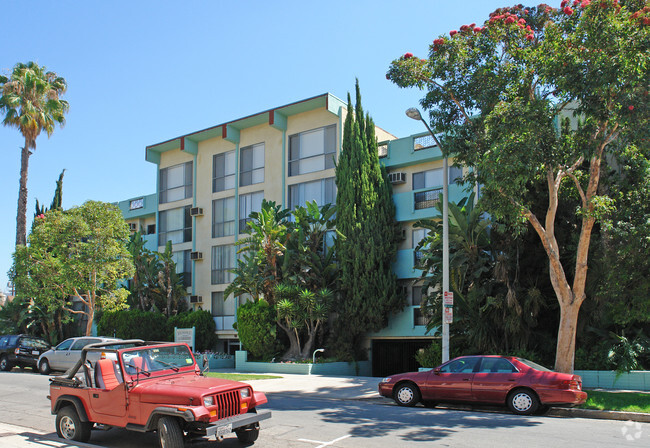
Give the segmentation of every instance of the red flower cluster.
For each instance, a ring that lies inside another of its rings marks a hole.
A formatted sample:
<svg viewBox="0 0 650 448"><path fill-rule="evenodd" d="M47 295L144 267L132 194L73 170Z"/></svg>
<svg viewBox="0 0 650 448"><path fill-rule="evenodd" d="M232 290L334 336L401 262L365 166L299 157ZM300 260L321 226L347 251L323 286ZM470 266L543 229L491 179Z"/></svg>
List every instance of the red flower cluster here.
<svg viewBox="0 0 650 448"><path fill-rule="evenodd" d="M646 25L650 25L650 6L647 6L631 15L631 20L635 20L640 19L637 21L641 24Z"/></svg>
<svg viewBox="0 0 650 448"><path fill-rule="evenodd" d="M449 33L451 37L452 37L458 33L458 31L456 30L451 30Z"/></svg>
<svg viewBox="0 0 650 448"><path fill-rule="evenodd" d="M566 15L572 15L574 11L573 10L573 9L567 6L567 7L564 8L563 11Z"/></svg>
<svg viewBox="0 0 650 448"><path fill-rule="evenodd" d="M403 57L405 58L403 59L409 59L413 57L413 54L409 52L408 52L406 53L405 53Z"/></svg>
<svg viewBox="0 0 650 448"><path fill-rule="evenodd" d="M444 44L444 39L440 38L436 39L433 42L434 45L437 46Z"/></svg>
<svg viewBox="0 0 650 448"><path fill-rule="evenodd" d="M45 217L45 215L44 214L40 214L35 217L38 219L44 219Z"/></svg>
<svg viewBox="0 0 650 448"><path fill-rule="evenodd" d="M635 106L631 105L627 108L631 111L635 110L634 109L634 107Z"/></svg>

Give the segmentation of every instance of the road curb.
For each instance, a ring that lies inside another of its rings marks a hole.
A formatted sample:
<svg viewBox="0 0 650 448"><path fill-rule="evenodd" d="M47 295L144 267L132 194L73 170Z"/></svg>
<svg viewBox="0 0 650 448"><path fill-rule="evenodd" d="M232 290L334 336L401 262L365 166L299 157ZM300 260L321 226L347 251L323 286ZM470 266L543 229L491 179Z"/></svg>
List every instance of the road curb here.
<svg viewBox="0 0 650 448"><path fill-rule="evenodd" d="M550 409L546 415L550 416L561 417L583 418L628 421L650 423L650 414L629 412L617 411L596 410L575 408L554 408L556 407Z"/></svg>

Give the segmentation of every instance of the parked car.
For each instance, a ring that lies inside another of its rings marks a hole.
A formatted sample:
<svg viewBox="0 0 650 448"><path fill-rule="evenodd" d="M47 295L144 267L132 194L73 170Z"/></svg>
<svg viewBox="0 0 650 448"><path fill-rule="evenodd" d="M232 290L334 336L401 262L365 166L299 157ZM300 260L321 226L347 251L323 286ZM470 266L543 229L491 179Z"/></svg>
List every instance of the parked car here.
<svg viewBox="0 0 650 448"><path fill-rule="evenodd" d="M117 427L138 431L156 431L162 448L183 448L186 433L189 438L216 436L218 440L234 432L241 443L251 444L259 437L259 421L271 418L271 412L258 408L268 401L263 393L254 391L250 385L236 381L204 377L188 345L184 343L146 343L140 340L128 340L115 343L99 343L84 347L78 363L63 376L52 378L50 387L51 412L56 415L56 430L59 437L84 443L90 439L92 426L99 425L105 429ZM96 362L88 361L93 353L100 356Z"/></svg>
<svg viewBox="0 0 650 448"><path fill-rule="evenodd" d="M42 353L50 348L50 344L41 338L23 334L17 335L6 335L0 336L0 370L5 371L9 371L16 365L22 368L27 367L31 367L36 371L37 361L41 353Z"/></svg>
<svg viewBox="0 0 650 448"><path fill-rule="evenodd" d="M38 368L41 374L47 375L52 371L66 371L75 365L80 358L82 349L87 345L102 342L110 342L117 341L120 339L103 337L74 337L65 340L53 348L41 354L38 360Z"/></svg>
<svg viewBox="0 0 650 448"><path fill-rule="evenodd" d="M453 359L429 371L398 374L383 379L378 386L380 395L394 399L399 406L413 406L419 402L429 406L434 406L440 402L471 402L489 404L507 405L513 413L525 415L531 414L550 405L579 405L586 401L587 393L583 391L581 377L577 375L555 372L528 360L516 357L498 356L466 356Z"/></svg>

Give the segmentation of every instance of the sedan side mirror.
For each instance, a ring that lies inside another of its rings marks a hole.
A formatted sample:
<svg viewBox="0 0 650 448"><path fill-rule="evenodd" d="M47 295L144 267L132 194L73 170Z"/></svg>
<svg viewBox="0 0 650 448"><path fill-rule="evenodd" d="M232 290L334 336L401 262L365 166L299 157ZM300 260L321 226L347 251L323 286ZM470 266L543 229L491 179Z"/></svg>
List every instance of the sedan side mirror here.
<svg viewBox="0 0 650 448"><path fill-rule="evenodd" d="M441 370L440 368L435 368L433 371L434 375L439 375Z"/></svg>

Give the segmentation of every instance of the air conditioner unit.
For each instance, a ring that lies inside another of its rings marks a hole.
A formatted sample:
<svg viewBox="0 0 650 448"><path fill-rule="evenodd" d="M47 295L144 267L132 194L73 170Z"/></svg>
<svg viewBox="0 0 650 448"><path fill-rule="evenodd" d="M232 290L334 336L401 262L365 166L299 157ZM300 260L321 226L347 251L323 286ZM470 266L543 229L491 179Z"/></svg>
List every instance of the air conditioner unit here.
<svg viewBox="0 0 650 448"><path fill-rule="evenodd" d="M190 253L190 259L193 260L201 260L203 259L203 255L202 252L196 251Z"/></svg>
<svg viewBox="0 0 650 448"><path fill-rule="evenodd" d="M402 172L396 172L392 173L389 173L389 181L393 184L401 184L406 182L406 173Z"/></svg>
<svg viewBox="0 0 650 448"><path fill-rule="evenodd" d="M191 295L190 298L190 303L202 303L202 296L198 295Z"/></svg>
<svg viewBox="0 0 650 448"><path fill-rule="evenodd" d="M190 215L193 216L202 216L203 214L203 208L201 207L194 207L190 209Z"/></svg>
<svg viewBox="0 0 650 448"><path fill-rule="evenodd" d="M133 232L137 231L137 223L129 223L129 231Z"/></svg>

